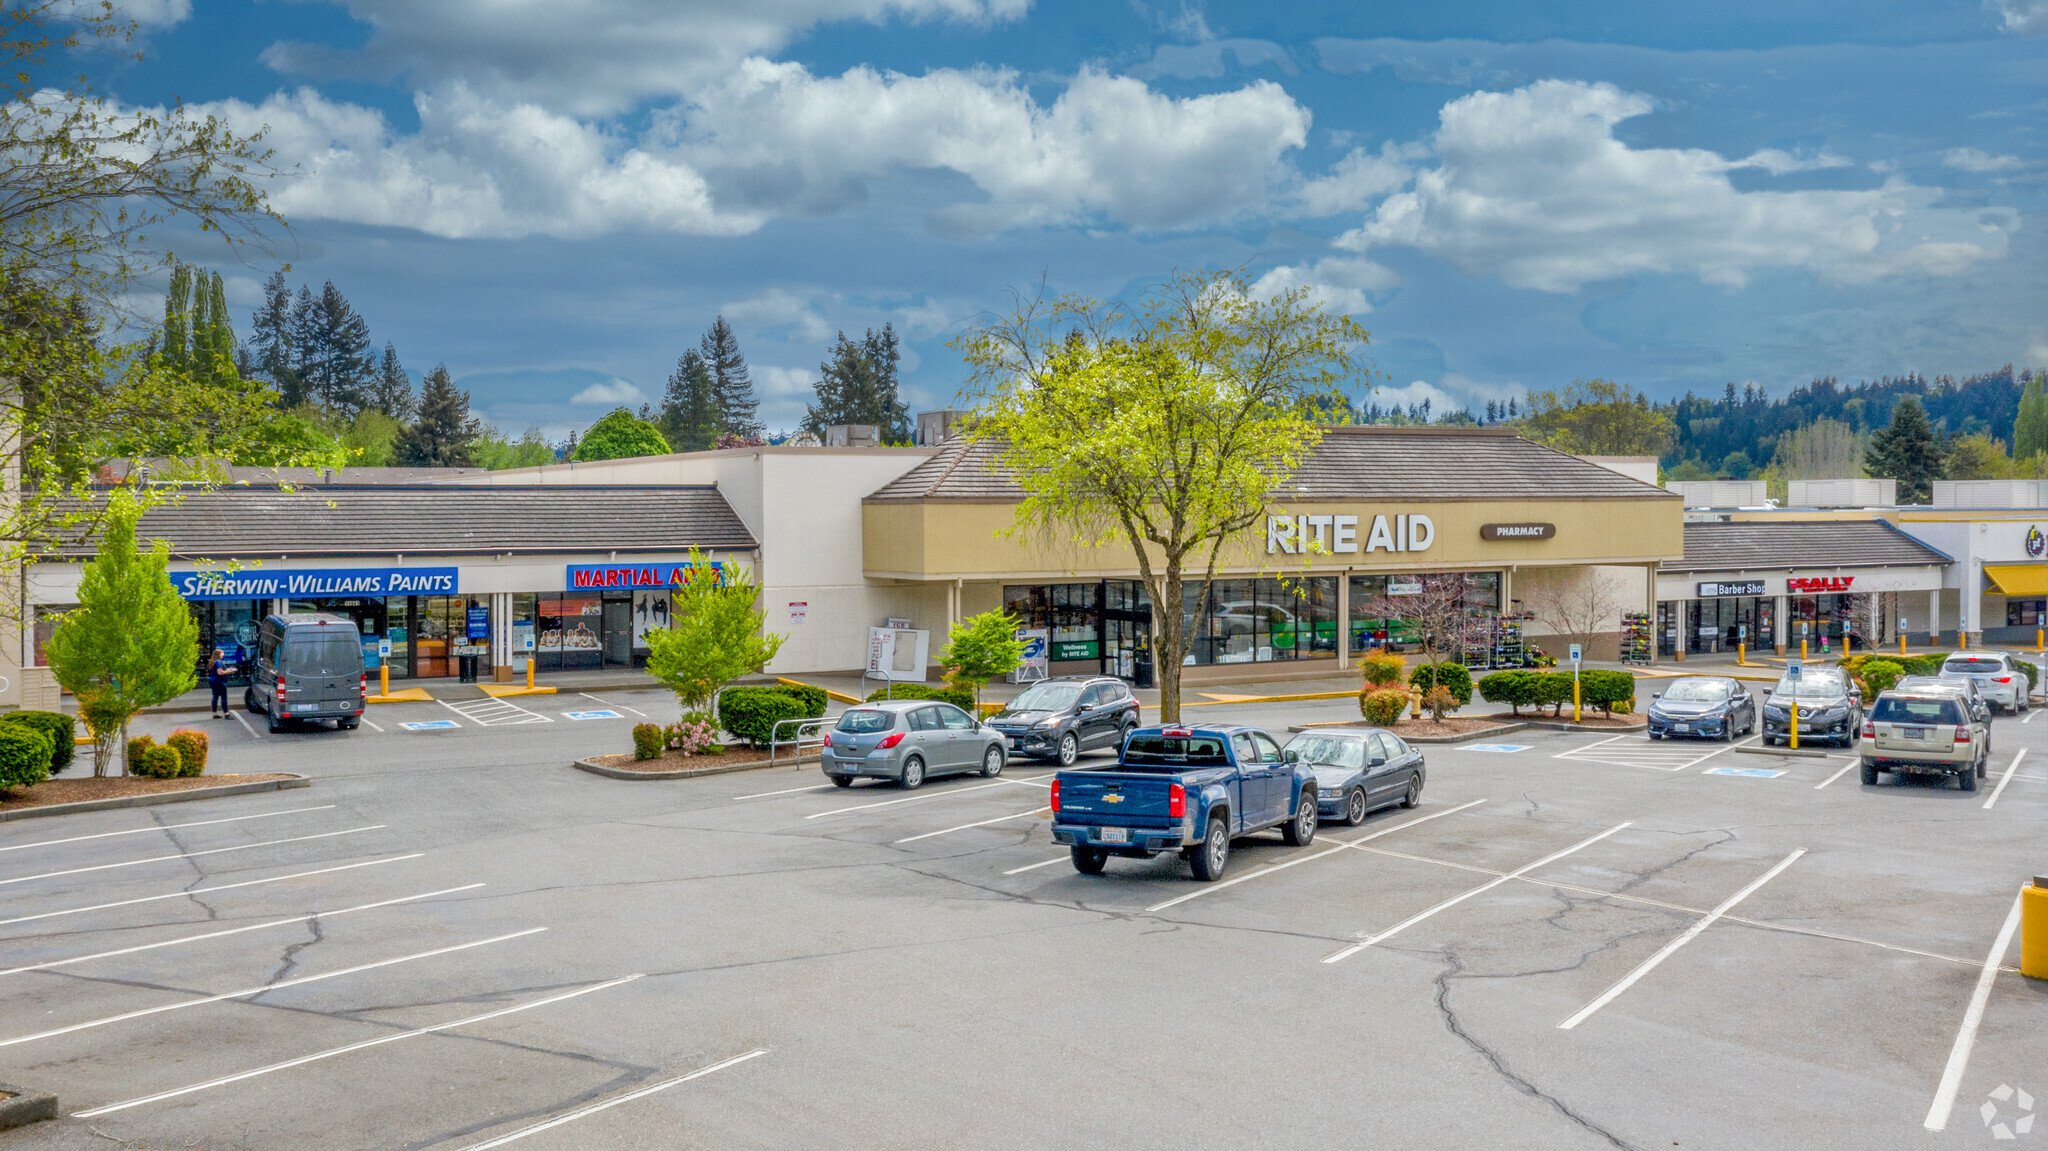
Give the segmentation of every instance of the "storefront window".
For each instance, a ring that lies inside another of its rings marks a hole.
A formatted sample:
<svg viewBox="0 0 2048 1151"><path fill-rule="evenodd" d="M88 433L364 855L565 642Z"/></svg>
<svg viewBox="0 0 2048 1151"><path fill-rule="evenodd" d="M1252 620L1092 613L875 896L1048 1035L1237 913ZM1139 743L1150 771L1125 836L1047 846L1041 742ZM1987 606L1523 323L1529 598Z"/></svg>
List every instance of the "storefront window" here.
<svg viewBox="0 0 2048 1151"><path fill-rule="evenodd" d="M2006 603L2007 626L2039 628L2044 626L2044 619L2048 617L2048 602L2041 599L2008 599Z"/></svg>
<svg viewBox="0 0 2048 1151"><path fill-rule="evenodd" d="M1441 578L1439 573L1351 576L1349 590L1350 612L1349 641L1354 655L1378 648L1401 652L1418 646L1421 638L1407 620L1392 612L1389 619L1376 615L1377 605L1399 605L1403 596L1422 594L1426 580ZM1497 572L1464 572L1463 607L1467 617L1498 617L1501 613L1501 574Z"/></svg>
<svg viewBox="0 0 2048 1151"><path fill-rule="evenodd" d="M1190 636L1187 663L1198 665L1252 663L1334 656L1336 640L1336 577L1300 577L1217 580L1206 591L1193 585L1187 589L1184 618Z"/></svg>
<svg viewBox="0 0 2048 1151"><path fill-rule="evenodd" d="M541 593L537 596L538 664L545 671L601 668L603 661L601 639L603 616L602 600L595 595L568 593Z"/></svg>
<svg viewBox="0 0 2048 1151"><path fill-rule="evenodd" d="M48 667L46 649L62 614L75 610L81 605L75 604L37 605L34 609L35 615L33 637L33 666Z"/></svg>
<svg viewBox="0 0 2048 1151"><path fill-rule="evenodd" d="M246 686L262 612L262 600L195 600L187 602L199 631L199 659L202 670L216 649L223 650L239 672L228 680L231 686Z"/></svg>
<svg viewBox="0 0 2048 1151"><path fill-rule="evenodd" d="M533 593L516 593L511 596L512 606L511 633L511 655L515 663L522 662L530 656L538 658L538 637L537 595Z"/></svg>

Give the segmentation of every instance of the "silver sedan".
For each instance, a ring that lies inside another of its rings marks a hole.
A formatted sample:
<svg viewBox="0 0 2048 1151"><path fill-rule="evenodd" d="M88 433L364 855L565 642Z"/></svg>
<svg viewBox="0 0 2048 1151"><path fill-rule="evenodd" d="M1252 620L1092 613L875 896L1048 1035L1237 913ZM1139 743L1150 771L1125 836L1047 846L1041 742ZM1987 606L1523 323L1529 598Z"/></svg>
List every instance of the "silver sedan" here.
<svg viewBox="0 0 2048 1151"><path fill-rule="evenodd" d="M999 776L1006 762L1005 739L952 704L926 700L873 701L849 709L826 735L821 757L824 774L842 788L861 776L897 780L904 789L915 789L928 778L950 774L978 772L985 777Z"/></svg>

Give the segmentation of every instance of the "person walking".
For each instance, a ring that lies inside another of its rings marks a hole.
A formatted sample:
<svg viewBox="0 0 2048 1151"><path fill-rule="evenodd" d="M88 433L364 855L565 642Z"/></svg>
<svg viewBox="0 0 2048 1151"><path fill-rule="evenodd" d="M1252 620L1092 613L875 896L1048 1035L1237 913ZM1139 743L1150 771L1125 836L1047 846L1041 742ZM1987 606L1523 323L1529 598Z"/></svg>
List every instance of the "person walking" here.
<svg viewBox="0 0 2048 1151"><path fill-rule="evenodd" d="M234 668L223 649L216 647L207 668L207 675L211 693L212 719L229 718L227 681Z"/></svg>

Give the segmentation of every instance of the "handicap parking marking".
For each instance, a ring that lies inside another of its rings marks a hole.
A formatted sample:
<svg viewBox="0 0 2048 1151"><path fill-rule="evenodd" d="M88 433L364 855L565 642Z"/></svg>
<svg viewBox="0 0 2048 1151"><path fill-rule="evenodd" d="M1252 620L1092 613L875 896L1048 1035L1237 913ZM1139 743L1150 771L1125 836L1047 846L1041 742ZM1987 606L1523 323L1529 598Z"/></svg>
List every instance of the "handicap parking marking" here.
<svg viewBox="0 0 2048 1151"><path fill-rule="evenodd" d="M1678 741L1637 740L1622 734L1555 754L1551 758L1671 772L1685 771L1718 756L1754 744L1754 736L1741 741L1714 744L1713 750L1701 751L1693 747L1671 746Z"/></svg>
<svg viewBox="0 0 2048 1151"><path fill-rule="evenodd" d="M521 707L503 698L489 697L481 700L470 700L457 703L441 700L437 701L444 707L480 726L490 726L553 722L552 717Z"/></svg>
<svg viewBox="0 0 2048 1151"><path fill-rule="evenodd" d="M410 731L422 731L459 729L460 725L456 720L430 720L429 721L407 722L399 724L401 728Z"/></svg>
<svg viewBox="0 0 2048 1151"><path fill-rule="evenodd" d="M583 710L563 713L566 719L575 720L620 719L624 718L619 712L610 710Z"/></svg>
<svg viewBox="0 0 2048 1151"><path fill-rule="evenodd" d="M1754 778L1775 778L1787 774L1787 770L1779 769L1722 767L1714 767L1703 770L1701 774L1710 775L1749 777Z"/></svg>
<svg viewBox="0 0 2048 1151"><path fill-rule="evenodd" d="M1507 754L1528 750L1531 745L1493 744L1472 744L1463 746L1462 750L1478 752Z"/></svg>

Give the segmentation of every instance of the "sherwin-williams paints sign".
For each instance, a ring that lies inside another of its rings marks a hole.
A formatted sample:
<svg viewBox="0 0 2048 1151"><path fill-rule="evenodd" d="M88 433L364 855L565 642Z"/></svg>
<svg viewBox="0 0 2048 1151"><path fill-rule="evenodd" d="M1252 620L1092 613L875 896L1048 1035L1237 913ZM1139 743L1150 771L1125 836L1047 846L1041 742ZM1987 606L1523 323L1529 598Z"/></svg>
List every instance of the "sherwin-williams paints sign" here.
<svg viewBox="0 0 2048 1151"><path fill-rule="evenodd" d="M458 592L458 567L382 567L354 569L281 570L255 568L239 571L171 571L167 576L187 600L279 598L308 598L342 596L439 595Z"/></svg>
<svg viewBox="0 0 2048 1151"><path fill-rule="evenodd" d="M643 563L633 564L567 565L567 589L572 590L617 588L624 589L644 588L649 589L683 586L692 580L707 575L715 581L722 579L722 564L693 565L686 563Z"/></svg>

